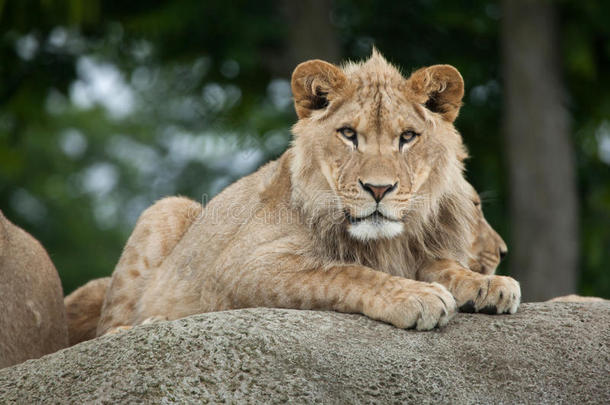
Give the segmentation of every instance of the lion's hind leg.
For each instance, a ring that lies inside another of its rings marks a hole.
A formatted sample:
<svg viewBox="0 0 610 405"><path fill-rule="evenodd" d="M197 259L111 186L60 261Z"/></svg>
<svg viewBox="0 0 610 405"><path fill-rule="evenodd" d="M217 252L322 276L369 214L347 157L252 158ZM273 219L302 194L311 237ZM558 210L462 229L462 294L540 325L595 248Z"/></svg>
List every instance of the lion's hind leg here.
<svg viewBox="0 0 610 405"><path fill-rule="evenodd" d="M137 324L142 315L138 305L143 293L151 280L155 279L155 273L188 229L200 216L203 208L201 204L183 197L169 197L159 201L142 213L125 247L113 274L112 279L105 298L97 331L97 337L105 334L115 328L123 328Z"/></svg>

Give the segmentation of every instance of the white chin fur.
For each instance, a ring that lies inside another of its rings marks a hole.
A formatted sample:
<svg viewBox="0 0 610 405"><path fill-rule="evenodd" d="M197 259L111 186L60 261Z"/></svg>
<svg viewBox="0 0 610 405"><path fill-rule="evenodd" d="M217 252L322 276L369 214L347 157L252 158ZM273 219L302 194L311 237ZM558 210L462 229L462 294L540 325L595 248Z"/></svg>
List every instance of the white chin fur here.
<svg viewBox="0 0 610 405"><path fill-rule="evenodd" d="M383 220L379 221L371 220L365 220L348 225L348 231L350 235L356 239L363 241L379 239L383 238L388 239L392 238L403 232L404 227L403 223L394 221Z"/></svg>

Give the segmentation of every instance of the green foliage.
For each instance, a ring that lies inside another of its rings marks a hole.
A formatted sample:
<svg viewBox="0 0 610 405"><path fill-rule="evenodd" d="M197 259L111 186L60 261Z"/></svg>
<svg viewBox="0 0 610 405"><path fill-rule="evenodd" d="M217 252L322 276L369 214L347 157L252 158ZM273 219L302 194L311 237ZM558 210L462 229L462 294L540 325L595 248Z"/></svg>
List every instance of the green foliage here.
<svg viewBox="0 0 610 405"><path fill-rule="evenodd" d="M68 292L92 278L110 274L140 211L164 195L181 194L203 200L245 173L281 153L290 140L289 128L295 118L289 97L288 74L274 67L288 48L289 27L276 1L134 1L126 2L29 0L18 2L0 1L0 158L0 207L7 216L39 239L53 258ZM379 2L336 0L330 17L345 58L366 58L373 43L392 61L408 71L427 64L451 63L462 72L467 86L465 104L457 123L471 152L467 175L486 200L485 212L490 222L509 242L508 191L502 140L502 66L499 45L500 5L494 1L447 1ZM581 293L610 297L610 103L610 4L602 1L559 1L563 62L579 170L582 249Z"/></svg>

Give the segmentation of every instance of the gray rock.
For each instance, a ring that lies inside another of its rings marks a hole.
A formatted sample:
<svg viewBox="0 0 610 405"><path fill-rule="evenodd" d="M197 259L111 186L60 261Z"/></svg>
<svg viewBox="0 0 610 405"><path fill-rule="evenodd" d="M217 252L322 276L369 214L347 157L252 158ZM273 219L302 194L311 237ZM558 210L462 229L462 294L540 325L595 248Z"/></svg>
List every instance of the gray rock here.
<svg viewBox="0 0 610 405"><path fill-rule="evenodd" d="M204 314L180 320L137 327L130 331L85 342L45 357L0 370L0 403L39 403L62 402L85 403L194 403L281 403L536 403L610 403L610 302L597 303L547 303L523 304L517 314L501 316L460 314L442 330L427 332L406 331L356 315L322 312L272 309L253 309Z"/></svg>

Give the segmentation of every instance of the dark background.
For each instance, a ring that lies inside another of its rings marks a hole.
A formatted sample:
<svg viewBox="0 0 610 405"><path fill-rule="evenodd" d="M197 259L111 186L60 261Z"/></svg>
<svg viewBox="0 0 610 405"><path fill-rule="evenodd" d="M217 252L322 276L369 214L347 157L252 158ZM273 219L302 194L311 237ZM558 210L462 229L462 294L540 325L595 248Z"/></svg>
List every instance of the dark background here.
<svg viewBox="0 0 610 405"><path fill-rule="evenodd" d="M282 153L290 141L290 126L295 120L289 86L290 71L300 62L314 57L335 62L368 57L373 44L406 74L423 65L450 63L459 69L466 82L465 104L456 123L471 152L467 177L483 195L487 219L507 241L510 252L499 271L520 279L526 300L540 300L572 292L610 298L610 23L610 2L521 0L501 2L420 0L407 2L333 1L100 1L100 0L0 1L0 207L7 217L37 237L47 249L60 274L66 294L91 278L110 275L139 213L162 196L180 194L204 201L228 184Z"/></svg>

